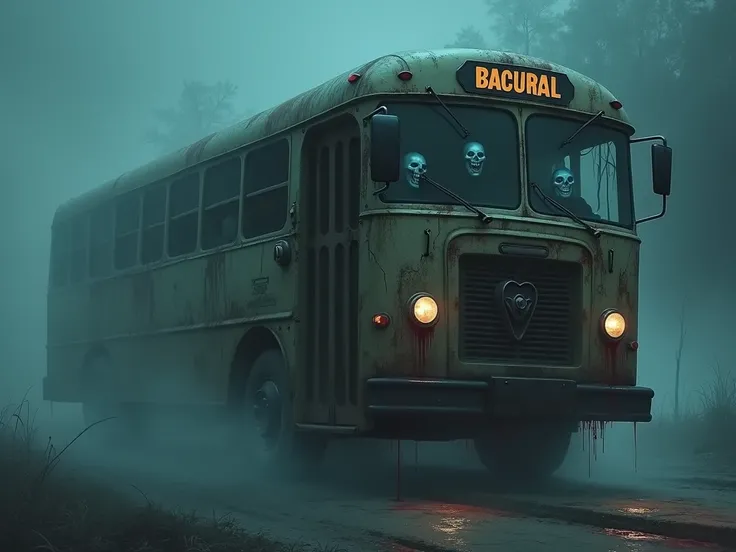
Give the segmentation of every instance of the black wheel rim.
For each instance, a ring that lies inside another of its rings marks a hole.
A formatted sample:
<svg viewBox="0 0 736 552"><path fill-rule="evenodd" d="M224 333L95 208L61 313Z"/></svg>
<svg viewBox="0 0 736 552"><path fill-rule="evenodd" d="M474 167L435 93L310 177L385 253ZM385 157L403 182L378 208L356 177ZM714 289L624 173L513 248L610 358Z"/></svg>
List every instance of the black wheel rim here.
<svg viewBox="0 0 736 552"><path fill-rule="evenodd" d="M279 389L275 382L269 380L262 383L255 393L253 403L253 411L256 427L259 435L264 441L267 446L272 446L279 437L281 426L281 417L282 403Z"/></svg>

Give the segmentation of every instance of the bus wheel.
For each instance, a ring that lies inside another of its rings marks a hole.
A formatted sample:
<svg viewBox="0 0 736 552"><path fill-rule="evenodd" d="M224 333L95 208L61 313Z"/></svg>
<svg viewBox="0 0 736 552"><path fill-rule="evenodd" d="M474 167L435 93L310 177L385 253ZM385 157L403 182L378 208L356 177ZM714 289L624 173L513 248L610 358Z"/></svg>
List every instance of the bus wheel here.
<svg viewBox="0 0 736 552"><path fill-rule="evenodd" d="M479 458L495 477L530 482L540 482L549 478L557 471L564 461L570 444L572 430L564 426L504 424L491 429L481 436L475 439L475 448Z"/></svg>
<svg viewBox="0 0 736 552"><path fill-rule="evenodd" d="M253 363L246 387L244 406L244 413L247 425L246 430L250 438L246 446L255 453L256 460L263 468L294 471L302 474L314 470L320 465L326 446L326 441L322 438L309 433L296 432L293 411L292 392L287 371L283 357L278 350L266 350Z"/></svg>

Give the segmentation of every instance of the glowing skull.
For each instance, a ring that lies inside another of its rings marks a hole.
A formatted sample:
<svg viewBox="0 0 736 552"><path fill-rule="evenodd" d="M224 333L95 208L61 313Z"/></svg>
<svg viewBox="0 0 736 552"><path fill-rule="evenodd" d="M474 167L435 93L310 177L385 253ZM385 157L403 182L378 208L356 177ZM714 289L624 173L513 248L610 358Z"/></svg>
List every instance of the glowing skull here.
<svg viewBox="0 0 736 552"><path fill-rule="evenodd" d="M464 154L466 169L471 176L480 176L486 156L483 144L475 142L468 142L464 148Z"/></svg>
<svg viewBox="0 0 736 552"><path fill-rule="evenodd" d="M556 195L563 198L568 198L572 195L572 191L575 180L574 176L570 170L566 168L562 168L554 171L552 178L552 182Z"/></svg>
<svg viewBox="0 0 736 552"><path fill-rule="evenodd" d="M427 163L425 157L421 154L417 152L409 152L404 159L404 164L406 172L406 178L408 185L414 188L419 188L419 184L421 177L427 172Z"/></svg>

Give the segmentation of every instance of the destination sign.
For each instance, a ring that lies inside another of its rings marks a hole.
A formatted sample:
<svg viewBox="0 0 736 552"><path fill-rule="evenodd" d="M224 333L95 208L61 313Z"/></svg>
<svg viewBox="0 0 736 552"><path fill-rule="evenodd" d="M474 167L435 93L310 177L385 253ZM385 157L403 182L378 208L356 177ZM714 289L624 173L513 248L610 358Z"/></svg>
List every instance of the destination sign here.
<svg viewBox="0 0 736 552"><path fill-rule="evenodd" d="M457 71L456 76L459 84L468 93L481 94L512 99L516 99L568 106L574 97L575 89L568 76L562 73L512 65L490 63L467 60Z"/></svg>

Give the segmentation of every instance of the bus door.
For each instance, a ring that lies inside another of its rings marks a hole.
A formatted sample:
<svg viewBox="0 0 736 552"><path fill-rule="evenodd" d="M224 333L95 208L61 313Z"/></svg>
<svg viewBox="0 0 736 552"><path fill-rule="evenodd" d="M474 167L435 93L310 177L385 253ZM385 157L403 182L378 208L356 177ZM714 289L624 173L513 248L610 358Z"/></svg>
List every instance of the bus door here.
<svg viewBox="0 0 736 552"><path fill-rule="evenodd" d="M335 425L355 425L359 419L357 409L358 395L358 222L361 166L360 133L357 122L350 116L342 116L309 130L306 135L303 150L303 172L300 215L303 255L299 261L305 272L301 282L299 314L302 358L306 360L302 375L307 417L311 423Z"/></svg>

